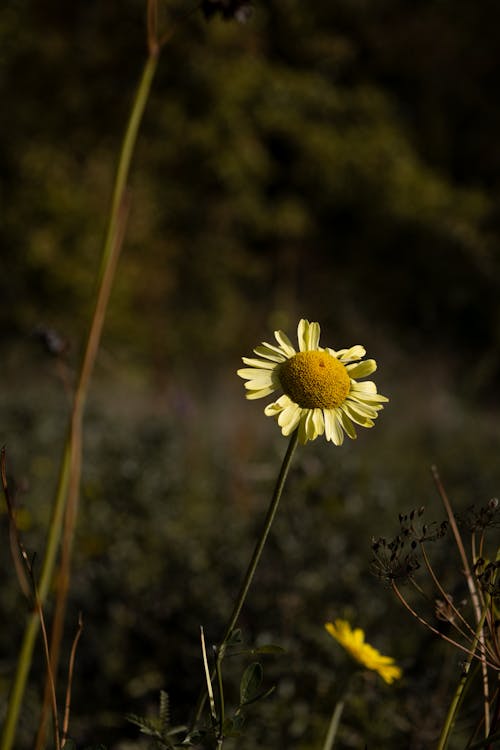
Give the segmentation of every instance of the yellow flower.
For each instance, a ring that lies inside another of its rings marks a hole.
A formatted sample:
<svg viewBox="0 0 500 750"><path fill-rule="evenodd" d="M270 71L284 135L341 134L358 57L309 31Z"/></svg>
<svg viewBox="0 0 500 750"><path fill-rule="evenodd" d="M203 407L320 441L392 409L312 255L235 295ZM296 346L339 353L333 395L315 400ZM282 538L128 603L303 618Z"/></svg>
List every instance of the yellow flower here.
<svg viewBox="0 0 500 750"><path fill-rule="evenodd" d="M278 345L263 343L253 350L259 358L242 358L247 367L238 370L238 375L248 381L245 385L248 399L262 398L280 389L284 394L264 409L266 416L276 416L283 435L288 436L298 427L300 443L305 443L323 434L337 446L343 443L345 433L352 439L356 438L355 424L365 427L372 427L378 411L383 408L382 403L389 400L378 393L373 381L358 382L356 378L364 378L376 371L376 362L372 359L360 361L366 354L364 347L357 345L347 349L336 350L319 347L320 324L301 319L297 331L299 347L298 353L282 330L274 333Z"/></svg>
<svg viewBox="0 0 500 750"><path fill-rule="evenodd" d="M378 650L365 642L365 636L363 630L357 628L352 630L350 625L347 621L340 619L336 619L334 623L326 623L325 628L335 640L343 646L345 650L349 652L353 659L366 668L377 672L387 684L391 684L395 679L399 679L402 675L402 671L394 662L393 658L381 655Z"/></svg>

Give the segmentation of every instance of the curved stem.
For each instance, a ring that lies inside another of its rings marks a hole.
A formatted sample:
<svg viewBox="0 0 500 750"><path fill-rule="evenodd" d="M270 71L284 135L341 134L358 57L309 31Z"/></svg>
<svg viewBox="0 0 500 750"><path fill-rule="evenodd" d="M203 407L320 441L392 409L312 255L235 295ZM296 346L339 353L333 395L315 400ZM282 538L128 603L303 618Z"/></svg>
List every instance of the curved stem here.
<svg viewBox="0 0 500 750"><path fill-rule="evenodd" d="M79 484L82 416L91 375L93 371L118 252L121 244L124 209L126 202L126 186L138 131L158 61L158 54L149 54L136 94L122 145L114 187L107 233L103 249L99 278L99 286L94 313L75 393L71 419L65 446L59 480L38 587L41 607L45 602L52 580L60 543L63 520L66 510L70 487ZM0 750L11 750L13 743L33 654L34 647L40 624L39 615L35 610L29 616L19 654L16 672L9 700L0 746ZM74 525L71 519L66 544L70 551ZM76 498L70 514L76 513Z"/></svg>
<svg viewBox="0 0 500 750"><path fill-rule="evenodd" d="M284 486L298 441L298 430L295 430L291 437L278 477L270 505L267 512L261 533L256 545L241 587L223 638L217 650L221 651L227 643L234 629L240 614L251 584L270 530L276 514Z"/></svg>
<svg viewBox="0 0 500 750"><path fill-rule="evenodd" d="M291 464L292 458L298 443L298 429L292 433L282 464L262 529L249 564L238 595L222 639L217 648L217 669L224 657L226 647L234 630L245 601L277 511L284 486ZM201 716L207 695L205 690L200 696L191 730L195 726Z"/></svg>
<svg viewBox="0 0 500 750"><path fill-rule="evenodd" d="M322 750L331 750L333 747L335 739L340 723L341 716L344 708L344 701L342 700L336 703L330 722L328 730Z"/></svg>

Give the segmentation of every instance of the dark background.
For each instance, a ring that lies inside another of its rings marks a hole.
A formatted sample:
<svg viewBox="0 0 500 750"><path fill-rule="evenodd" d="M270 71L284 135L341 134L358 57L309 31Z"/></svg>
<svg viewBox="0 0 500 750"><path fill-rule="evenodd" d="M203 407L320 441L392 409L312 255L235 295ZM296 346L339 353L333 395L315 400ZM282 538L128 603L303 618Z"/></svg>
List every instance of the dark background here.
<svg viewBox="0 0 500 750"><path fill-rule="evenodd" d="M242 357L279 327L293 338L299 317L321 321L323 343L337 349L361 342L378 362L377 387L391 399L374 428L339 449L317 441L300 450L265 557L241 623L248 641L271 640L287 648L286 657L267 658L268 684L277 683L276 695L252 709L242 747L317 749L324 735L346 658L323 631L324 620L344 615L366 630L369 640L404 666L405 680L387 689L378 678L356 682L338 747L427 748L435 740L458 676L459 654L428 636L370 573L370 537L397 533L397 513L426 504L429 521L443 516L428 468L437 463L458 511L498 493L498 380L500 365L499 249L500 107L498 95L500 23L498 3L454 1L285 0L255 4L249 23L205 17L185 2L161 5L163 26L180 25L163 52L141 131L131 176L132 208L85 423L85 465L67 638L69 646L79 610L86 624L75 675L72 730L80 746L102 742L115 750L141 746L124 714L154 711L160 687L170 692L175 722L185 722L201 683L199 624L215 642L221 635L287 444L259 402L245 402L236 370ZM69 345L64 360L70 376L77 367L90 316L116 160L133 95L145 58L145 6L137 0L112 3L7 1L0 10L0 80L1 90L0 205L2 376L0 441L6 444L10 472L18 486L26 543L41 557L67 422L68 402L57 362L40 346L39 327L54 328ZM4 706L26 611L4 544L0 601L0 710ZM28 747L36 719L42 658L38 654L18 747ZM460 566L451 539L436 543L437 568L458 592ZM464 733L474 720L473 706L464 717Z"/></svg>

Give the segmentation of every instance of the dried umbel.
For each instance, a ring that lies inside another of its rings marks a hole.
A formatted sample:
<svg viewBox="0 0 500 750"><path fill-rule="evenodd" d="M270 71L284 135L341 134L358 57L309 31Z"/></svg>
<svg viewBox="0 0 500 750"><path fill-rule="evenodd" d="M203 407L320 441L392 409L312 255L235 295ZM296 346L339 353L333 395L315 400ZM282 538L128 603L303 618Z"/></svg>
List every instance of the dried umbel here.
<svg viewBox="0 0 500 750"><path fill-rule="evenodd" d="M458 516L458 520L459 524L468 530L473 533L481 533L490 528L496 528L500 527L500 505L497 498L491 498L487 504L478 508L471 506L467 509L465 516Z"/></svg>
<svg viewBox="0 0 500 750"><path fill-rule="evenodd" d="M399 535L389 541L382 537L373 540L371 545L373 556L371 567L372 571L381 579L389 583L396 581L403 582L409 579L412 574L421 566L413 548L408 549L408 545L403 537Z"/></svg>
<svg viewBox="0 0 500 750"><path fill-rule="evenodd" d="M474 566L474 573L482 591L488 594L494 601L497 605L500 598L500 560L492 561L488 561L479 557Z"/></svg>

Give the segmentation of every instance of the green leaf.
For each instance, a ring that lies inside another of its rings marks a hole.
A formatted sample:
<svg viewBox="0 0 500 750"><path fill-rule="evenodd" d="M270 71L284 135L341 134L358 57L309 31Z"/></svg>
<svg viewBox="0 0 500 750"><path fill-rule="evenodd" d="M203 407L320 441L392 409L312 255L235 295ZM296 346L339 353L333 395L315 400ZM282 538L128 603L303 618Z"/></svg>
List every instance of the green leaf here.
<svg viewBox="0 0 500 750"><path fill-rule="evenodd" d="M168 729L170 721L170 712L169 697L167 693L162 689L160 692L159 719L160 731L165 735Z"/></svg>
<svg viewBox="0 0 500 750"><path fill-rule="evenodd" d="M157 722L132 714L130 714L125 717L127 721L139 727L141 733L148 735L153 737L160 738L160 732L158 731Z"/></svg>
<svg viewBox="0 0 500 750"><path fill-rule="evenodd" d="M244 716L240 713L236 713L231 717L225 719L223 726L223 736L233 738L241 736L241 731L245 720Z"/></svg>
<svg viewBox="0 0 500 750"><path fill-rule="evenodd" d="M240 705L240 707L247 706L258 701L267 697L272 694L276 690L275 686L273 686L266 690L256 694Z"/></svg>
<svg viewBox="0 0 500 750"><path fill-rule="evenodd" d="M237 628L232 631L230 636L227 642L227 646L237 645L242 643L243 641L242 632L240 628Z"/></svg>
<svg viewBox="0 0 500 750"><path fill-rule="evenodd" d="M261 685L263 678L263 669L261 664L257 662L252 662L245 670L241 679L240 686L240 705L244 705L253 700Z"/></svg>

